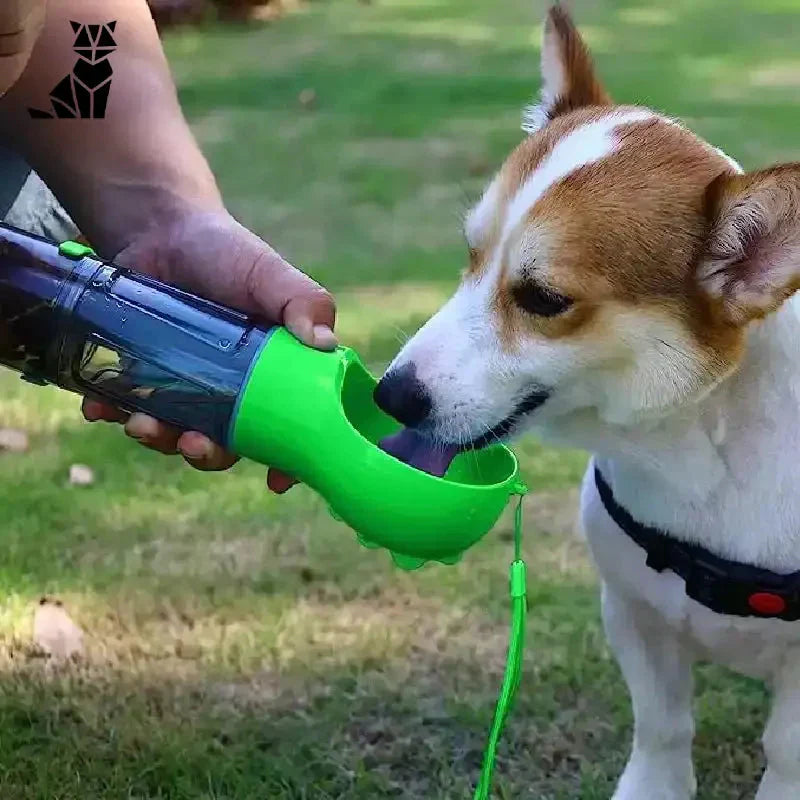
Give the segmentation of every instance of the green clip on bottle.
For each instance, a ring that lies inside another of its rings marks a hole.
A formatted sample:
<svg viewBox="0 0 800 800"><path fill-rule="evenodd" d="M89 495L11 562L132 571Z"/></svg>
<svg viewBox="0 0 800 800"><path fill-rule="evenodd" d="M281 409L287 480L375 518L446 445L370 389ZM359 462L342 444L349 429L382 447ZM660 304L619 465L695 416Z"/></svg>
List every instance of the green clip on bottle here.
<svg viewBox="0 0 800 800"><path fill-rule="evenodd" d="M106 399L125 410L144 412L179 428L197 430L242 456L277 467L303 481L324 497L333 514L355 529L363 545L388 548L399 566L412 569L429 560L452 563L494 525L510 496L520 488L516 458L502 444L457 456L442 479L409 466L378 448L377 442L400 426L377 407L372 398L376 382L353 351L345 347L322 353L299 343L284 327L262 328L244 315L100 260L90 248L71 242L58 245L5 226L0 228L0 363L20 371L23 378Z"/></svg>

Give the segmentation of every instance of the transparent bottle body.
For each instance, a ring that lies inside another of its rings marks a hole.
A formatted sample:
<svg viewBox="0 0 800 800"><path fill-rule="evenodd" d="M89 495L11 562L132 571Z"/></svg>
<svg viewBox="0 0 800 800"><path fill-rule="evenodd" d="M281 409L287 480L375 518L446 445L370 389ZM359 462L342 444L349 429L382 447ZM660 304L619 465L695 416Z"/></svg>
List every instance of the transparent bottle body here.
<svg viewBox="0 0 800 800"><path fill-rule="evenodd" d="M57 245L0 225L0 363L17 370L29 381L52 384L86 395L102 398L128 411L141 411L182 429L199 430L221 444L228 445L238 399L251 365L272 329L258 326L245 314L214 304L148 277L98 260L92 255L72 259L61 254Z"/></svg>

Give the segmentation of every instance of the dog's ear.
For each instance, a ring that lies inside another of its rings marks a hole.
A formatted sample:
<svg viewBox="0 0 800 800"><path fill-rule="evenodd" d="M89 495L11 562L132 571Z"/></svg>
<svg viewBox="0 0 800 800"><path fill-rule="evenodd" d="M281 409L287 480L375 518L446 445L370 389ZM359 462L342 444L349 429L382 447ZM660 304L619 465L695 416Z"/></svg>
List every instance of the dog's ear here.
<svg viewBox="0 0 800 800"><path fill-rule="evenodd" d="M612 101L597 78L589 51L569 15L561 4L555 4L549 11L545 21L541 52L542 87L539 103L525 108L523 130L533 134L557 116L581 107L593 105L609 105Z"/></svg>
<svg viewBox="0 0 800 800"><path fill-rule="evenodd" d="M710 232L698 274L701 286L712 298L727 322L736 325L742 325L771 313L800 287L800 163L783 165L747 174L724 173L716 178L707 190L707 211L710 223Z"/></svg>

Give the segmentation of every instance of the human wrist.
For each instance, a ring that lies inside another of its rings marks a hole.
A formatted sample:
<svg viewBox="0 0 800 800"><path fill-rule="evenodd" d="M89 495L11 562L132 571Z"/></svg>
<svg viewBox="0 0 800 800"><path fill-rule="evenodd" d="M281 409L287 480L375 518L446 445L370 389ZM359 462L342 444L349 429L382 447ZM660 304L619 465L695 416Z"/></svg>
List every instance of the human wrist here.
<svg viewBox="0 0 800 800"><path fill-rule="evenodd" d="M166 231L180 227L185 219L200 214L227 213L216 186L186 186L179 189L158 184L140 185L127 184L119 187L107 187L99 193L98 205L85 234L102 253L114 255L126 249L135 241L151 235L153 231L161 230Z"/></svg>
<svg viewBox="0 0 800 800"><path fill-rule="evenodd" d="M204 241L219 242L218 232L225 233L237 224L223 206L206 202L181 202L174 204L162 215L153 219L149 225L135 231L126 238L125 246L113 255L114 261L120 265L152 274L169 283L203 292L206 287L194 285L191 274L198 263L208 259L221 261L231 256L230 252L212 255ZM243 254L236 247L237 256Z"/></svg>

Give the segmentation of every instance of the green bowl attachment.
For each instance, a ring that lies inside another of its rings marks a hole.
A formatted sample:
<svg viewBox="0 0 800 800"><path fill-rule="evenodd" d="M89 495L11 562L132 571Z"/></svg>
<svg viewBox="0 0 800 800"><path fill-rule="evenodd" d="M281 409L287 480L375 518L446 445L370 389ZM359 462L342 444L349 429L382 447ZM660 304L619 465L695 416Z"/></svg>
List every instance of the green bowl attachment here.
<svg viewBox="0 0 800 800"><path fill-rule="evenodd" d="M331 352L321 352L303 345L284 328L275 328L256 359L242 391L233 426L232 447L238 454L286 471L316 490L327 502L333 515L353 528L363 546L388 548L399 567L412 570L430 560L452 564L493 527L512 494L522 491L515 454L501 444L457 455L442 479L417 470L383 451L377 443L401 426L376 406L372 398L376 382L353 350L342 346Z"/></svg>

